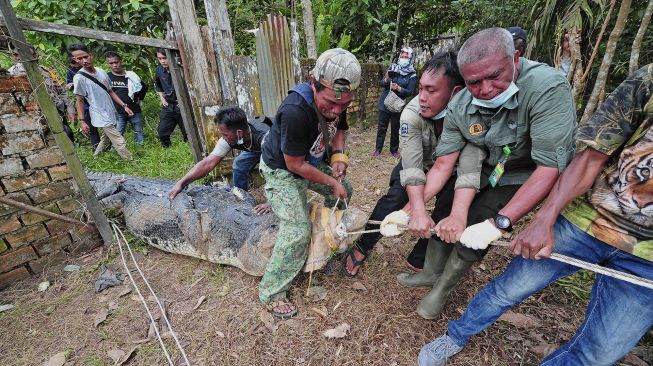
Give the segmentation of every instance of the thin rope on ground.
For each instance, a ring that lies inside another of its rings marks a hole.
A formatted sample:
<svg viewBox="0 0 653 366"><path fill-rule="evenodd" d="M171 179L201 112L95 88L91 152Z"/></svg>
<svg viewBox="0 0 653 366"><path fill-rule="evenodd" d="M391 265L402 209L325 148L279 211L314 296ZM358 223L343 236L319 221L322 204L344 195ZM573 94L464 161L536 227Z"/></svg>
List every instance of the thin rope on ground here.
<svg viewBox="0 0 653 366"><path fill-rule="evenodd" d="M155 300L161 311L161 313L170 332L186 364L190 366L191 365L183 348L173 329L173 328L166 314L165 310L156 294L145 277L144 274L140 268L130 247L126 238L121 230L113 223L115 229L116 229L124 241L136 268Z"/></svg>
<svg viewBox="0 0 653 366"><path fill-rule="evenodd" d="M134 279L128 266L122 249L121 240L117 230L117 226L112 223L114 233L116 237L118 246L120 253L123 265L132 284L145 308L156 334L157 338L168 361L169 365L174 366L174 363L171 358L160 334L154 318L148 307L147 303L141 293Z"/></svg>
<svg viewBox="0 0 653 366"><path fill-rule="evenodd" d="M552 253L549 258L577 267L618 279L637 285L651 289L653 289L653 280L646 279L632 274L623 272L592 263L587 262L582 260L557 253ZM512 243L504 241L495 241L490 244L492 245L506 247L510 247Z"/></svg>

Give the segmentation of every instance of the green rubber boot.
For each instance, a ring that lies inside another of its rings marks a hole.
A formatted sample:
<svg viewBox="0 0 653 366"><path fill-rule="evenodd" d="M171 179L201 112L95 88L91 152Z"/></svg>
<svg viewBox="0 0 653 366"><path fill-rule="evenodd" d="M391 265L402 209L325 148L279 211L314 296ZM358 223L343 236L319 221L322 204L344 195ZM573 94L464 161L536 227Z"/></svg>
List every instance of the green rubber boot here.
<svg viewBox="0 0 653 366"><path fill-rule="evenodd" d="M450 255L443 272L431 291L421 300L417 307L417 313L425 319L434 319L439 315L447 301L449 295L452 290L459 282L471 267L474 261L463 261L455 250Z"/></svg>
<svg viewBox="0 0 653 366"><path fill-rule="evenodd" d="M430 239L426 250L424 266L421 272L415 273L401 273L396 277L401 286L412 288L415 287L433 287L436 282L442 273L446 264L448 258L454 247L453 245L444 243L438 240Z"/></svg>

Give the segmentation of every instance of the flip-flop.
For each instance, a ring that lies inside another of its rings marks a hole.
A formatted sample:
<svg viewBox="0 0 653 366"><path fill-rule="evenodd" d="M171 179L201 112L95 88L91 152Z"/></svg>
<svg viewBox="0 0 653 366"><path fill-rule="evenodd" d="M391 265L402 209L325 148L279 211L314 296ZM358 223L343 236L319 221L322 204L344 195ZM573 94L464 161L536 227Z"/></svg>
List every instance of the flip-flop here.
<svg viewBox="0 0 653 366"><path fill-rule="evenodd" d="M268 312L276 318L283 320L291 318L298 314L298 309L296 305L292 303L286 298L282 298L280 299L271 301L267 304L263 304ZM285 312L285 313L274 311L274 308L279 307L285 305L289 305L295 308L289 312Z"/></svg>
<svg viewBox="0 0 653 366"><path fill-rule="evenodd" d="M346 276L352 278L357 276L360 270L360 268L367 258L367 256L361 260L357 260L354 254L354 249L351 249L343 258L341 262L341 273L342 273ZM347 258L351 258L352 263L354 267L354 268L359 267L358 271L354 274L350 273L347 269Z"/></svg>

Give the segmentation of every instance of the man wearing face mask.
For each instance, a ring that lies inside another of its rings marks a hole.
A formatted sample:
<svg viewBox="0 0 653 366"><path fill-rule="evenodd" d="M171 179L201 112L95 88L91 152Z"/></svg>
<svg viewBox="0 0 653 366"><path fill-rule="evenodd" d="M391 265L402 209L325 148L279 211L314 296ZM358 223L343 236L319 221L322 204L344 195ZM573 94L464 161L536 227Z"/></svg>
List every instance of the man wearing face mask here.
<svg viewBox="0 0 653 366"><path fill-rule="evenodd" d="M447 104L464 86L464 82L459 72L456 62L457 53L453 51L436 53L425 65L419 83L419 94L409 102L401 113L400 122L400 134L401 160L391 172L388 191L377 203L369 220L382 220L389 214L404 207L410 201L406 190L415 187L423 187L426 182L426 172L433 166L436 146L441 133ZM355 276L375 245L381 237L381 233L365 233L343 260L341 272L350 277ZM422 269L428 239L421 239L416 243L415 247L407 259L407 266L417 269ZM470 185L465 186L478 189L478 177L471 179L465 178ZM472 157L473 164L471 170L477 174L481 173L476 159ZM366 230L376 229L375 225L368 224Z"/></svg>
<svg viewBox="0 0 653 366"><path fill-rule="evenodd" d="M215 120L217 128L221 135L214 149L209 155L199 162L182 178L175 184L168 194L169 198L173 199L189 184L209 174L225 157L233 148L242 151L233 161L233 177L232 182L235 187L245 190L249 188L250 173L254 166L259 163L261 155L261 145L263 138L268 131L272 123L268 117L256 118L248 123L246 113L237 106L224 106L216 113ZM271 210L269 204L263 204L255 206L255 211L259 214L267 213Z"/></svg>
<svg viewBox="0 0 653 366"><path fill-rule="evenodd" d="M353 54L343 49L336 48L325 51L317 60L309 82L297 85L291 89L277 111L274 124L264 139L260 168L266 180L265 191L273 211L280 221L277 239L259 286L259 299L273 316L283 319L297 315L297 307L287 299L287 292L294 279L306 262L310 240L311 228L307 200L307 189L325 196L324 206L331 207L337 204L340 209L344 209L352 191L351 186L345 177L349 159L344 152L347 129L346 111L353 98L353 91L359 86L361 75L361 66Z"/></svg>
<svg viewBox="0 0 653 366"><path fill-rule="evenodd" d="M432 237L423 271L413 276L413 283L434 286L417 306L417 312L426 319L433 319L440 314L450 293L474 262L481 260L487 252L487 245L500 237L501 233L512 231L512 225L534 208L548 193L559 175L573 156L576 118L569 85L564 76L549 66L518 57L511 34L503 28L489 28L476 33L465 42L458 54L458 64L467 88L456 96L449 104L441 139L436 149L437 161L427 176L427 182L423 192L409 192L411 201L409 229L421 237L430 237L433 230L439 238ZM484 149L480 189L456 188L450 177L459 153L468 144ZM432 219L427 214L423 203L433 198L434 192L439 192ZM472 242L475 249L463 246Z"/></svg>

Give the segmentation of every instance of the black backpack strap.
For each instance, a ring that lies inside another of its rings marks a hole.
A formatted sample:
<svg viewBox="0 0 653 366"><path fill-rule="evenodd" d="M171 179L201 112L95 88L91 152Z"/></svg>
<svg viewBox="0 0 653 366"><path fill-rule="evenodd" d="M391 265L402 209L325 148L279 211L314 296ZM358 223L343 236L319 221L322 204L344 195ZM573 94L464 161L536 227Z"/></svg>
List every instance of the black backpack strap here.
<svg viewBox="0 0 653 366"><path fill-rule="evenodd" d="M99 86L106 92L110 95L109 91L106 86L102 83L96 78L89 74L81 70L77 73L85 77L93 82Z"/></svg>

